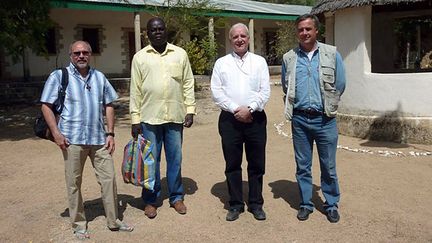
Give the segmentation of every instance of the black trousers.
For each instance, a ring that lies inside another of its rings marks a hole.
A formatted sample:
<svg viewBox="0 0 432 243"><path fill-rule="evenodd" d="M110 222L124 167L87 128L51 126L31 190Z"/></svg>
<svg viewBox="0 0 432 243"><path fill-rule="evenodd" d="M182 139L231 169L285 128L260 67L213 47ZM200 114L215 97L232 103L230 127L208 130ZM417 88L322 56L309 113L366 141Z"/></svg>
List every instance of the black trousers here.
<svg viewBox="0 0 432 243"><path fill-rule="evenodd" d="M265 151L267 135L266 131L267 119L265 112L253 112L253 123L244 123L237 121L231 112L221 111L219 118L218 127L222 142L223 153L226 164L225 172L230 199L229 204L230 208L244 208L242 181L242 173L243 143L245 150L248 163L247 167L249 187L248 205L250 209L261 208L264 202L262 195L263 180L263 176L265 172Z"/></svg>

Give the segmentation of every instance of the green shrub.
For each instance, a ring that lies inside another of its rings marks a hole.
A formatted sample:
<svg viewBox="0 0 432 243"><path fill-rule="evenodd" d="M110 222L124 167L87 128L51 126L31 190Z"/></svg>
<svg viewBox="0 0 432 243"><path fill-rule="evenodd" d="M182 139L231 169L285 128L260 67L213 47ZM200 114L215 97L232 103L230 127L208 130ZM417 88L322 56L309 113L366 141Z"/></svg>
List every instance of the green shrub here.
<svg viewBox="0 0 432 243"><path fill-rule="evenodd" d="M198 39L193 39L193 40L186 42L181 43L180 46L187 52L192 69L193 73L196 74L204 74L206 70L208 60L204 49L200 46L198 41L196 40Z"/></svg>
<svg viewBox="0 0 432 243"><path fill-rule="evenodd" d="M193 40L185 42L180 42L179 45L187 52L192 69L194 74L200 74L198 75L206 74L210 73L213 67L214 62L216 58L217 53L216 42L212 45L207 37L199 41L195 37Z"/></svg>

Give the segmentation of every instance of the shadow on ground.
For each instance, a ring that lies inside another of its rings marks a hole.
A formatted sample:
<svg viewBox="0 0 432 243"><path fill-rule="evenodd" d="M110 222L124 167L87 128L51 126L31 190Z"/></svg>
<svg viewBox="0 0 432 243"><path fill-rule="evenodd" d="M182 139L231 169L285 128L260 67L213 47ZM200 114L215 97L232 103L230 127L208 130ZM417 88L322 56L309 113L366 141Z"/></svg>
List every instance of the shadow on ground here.
<svg viewBox="0 0 432 243"><path fill-rule="evenodd" d="M124 194L118 194L119 212L119 219L123 221L123 214L126 209L128 205L141 210L144 210L144 204L140 194L135 196ZM101 198L90 200L84 201L84 209L86 218L88 222L92 221L96 218L100 216L105 216L105 213L102 200ZM198 189L197 184L192 178L182 177L185 195L193 195ZM159 197L157 204L160 207L168 197L166 178L161 179L162 186L160 199ZM69 209L67 208L59 215L62 217L69 217Z"/></svg>
<svg viewBox="0 0 432 243"><path fill-rule="evenodd" d="M300 202L298 187L297 183L286 180L279 180L274 182L269 183L272 192L275 199L280 198L284 199L290 206L292 208L298 210ZM229 198L226 180L215 184L211 189L211 193L218 198L223 205L224 209L229 210ZM312 200L317 210L324 214L325 214L325 210L323 208L324 203L320 197L318 192L321 188L313 184L313 191ZM244 180L242 184L243 190L243 198L246 199L248 198L248 182Z"/></svg>
<svg viewBox="0 0 432 243"><path fill-rule="evenodd" d="M290 206L292 208L296 210L300 210L300 196L297 182L286 180L280 180L269 183L269 185L273 194L273 198L276 199L281 198L287 202ZM313 184L312 193L312 201L318 211L324 214L326 213L323 207L324 202L319 195L320 187Z"/></svg>
<svg viewBox="0 0 432 243"><path fill-rule="evenodd" d="M227 185L226 180L222 182L217 183L211 188L211 192L215 197L219 198L220 201L223 205L224 209L228 210L229 208L229 198ZM245 202L247 206L248 204L248 199L247 201L249 189L247 180L242 182L243 199Z"/></svg>
<svg viewBox="0 0 432 243"><path fill-rule="evenodd" d="M15 105L11 106L0 106L0 141L17 141L27 139L39 139L34 135L33 130L33 126L35 118L37 117L40 111L40 105ZM128 107L128 99L120 99L119 102L115 103L114 106L116 113L116 123L121 126L124 125L130 126L129 112Z"/></svg>

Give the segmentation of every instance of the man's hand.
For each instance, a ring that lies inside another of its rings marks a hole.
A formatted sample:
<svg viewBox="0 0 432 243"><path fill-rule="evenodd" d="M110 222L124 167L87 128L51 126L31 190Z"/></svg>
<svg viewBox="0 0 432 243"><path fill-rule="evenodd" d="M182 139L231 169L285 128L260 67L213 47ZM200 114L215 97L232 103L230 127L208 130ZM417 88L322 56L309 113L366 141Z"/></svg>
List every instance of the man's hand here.
<svg viewBox="0 0 432 243"><path fill-rule="evenodd" d="M111 156L113 154L115 150L115 146L114 137L112 136L107 136L106 139L105 147L108 151Z"/></svg>
<svg viewBox="0 0 432 243"><path fill-rule="evenodd" d="M186 114L184 123L183 124L184 127L188 128L192 126L193 122L193 114Z"/></svg>
<svg viewBox="0 0 432 243"><path fill-rule="evenodd" d="M142 134L141 124L132 124L131 129L131 136L136 140L139 134Z"/></svg>
<svg viewBox="0 0 432 243"><path fill-rule="evenodd" d="M53 133L52 132L53 140L58 146L59 146L61 150L66 150L66 149L69 145L69 143L62 133L58 132L60 131L58 130Z"/></svg>
<svg viewBox="0 0 432 243"><path fill-rule="evenodd" d="M252 115L247 106L241 106L235 110L234 113L234 117L239 121L245 123L251 123L253 119Z"/></svg>

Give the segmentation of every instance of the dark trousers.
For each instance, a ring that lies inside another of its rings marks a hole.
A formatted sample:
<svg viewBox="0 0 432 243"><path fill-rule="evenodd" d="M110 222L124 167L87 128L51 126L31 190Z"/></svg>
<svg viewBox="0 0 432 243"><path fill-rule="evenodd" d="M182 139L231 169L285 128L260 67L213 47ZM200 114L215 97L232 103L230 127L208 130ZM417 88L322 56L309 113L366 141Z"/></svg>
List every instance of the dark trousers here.
<svg viewBox="0 0 432 243"><path fill-rule="evenodd" d="M263 180L263 176L265 172L265 151L267 135L266 130L267 120L265 112L253 112L253 123L244 123L237 121L231 112L222 111L219 117L218 127L222 142L223 153L226 164L225 174L227 182L228 190L230 197L229 204L230 208L244 208L242 185L242 168L241 168L243 153L243 143L245 148L246 156L248 163L247 169L248 173L249 191L248 205L250 209L261 208L264 202L262 195Z"/></svg>

